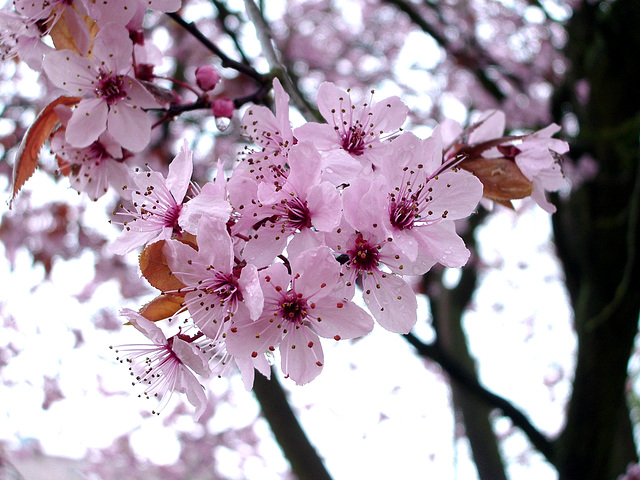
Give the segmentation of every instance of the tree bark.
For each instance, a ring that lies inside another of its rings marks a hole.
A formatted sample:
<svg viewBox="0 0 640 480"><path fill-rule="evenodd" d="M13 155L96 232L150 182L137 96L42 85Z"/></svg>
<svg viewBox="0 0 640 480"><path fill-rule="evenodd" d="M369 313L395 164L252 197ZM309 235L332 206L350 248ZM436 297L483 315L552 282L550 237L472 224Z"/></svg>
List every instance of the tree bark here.
<svg viewBox="0 0 640 480"><path fill-rule="evenodd" d="M571 400L568 406L566 426L556 444L555 463L563 480L613 480L625 471L629 462L637 461L625 391L628 361L636 334L640 309L640 270L636 253L640 188L638 144L640 94L637 84L640 72L637 56L640 52L640 3L634 0L619 0L594 5L586 3L574 15L568 27L569 37L567 52L572 64L566 83L555 98L557 119L569 107L579 120L580 132L572 147L572 158L584 153L598 160L599 172L595 178L585 184L566 201L559 203L558 213L554 217L554 229L559 256L564 266L567 286L575 314L574 319L578 340L578 355ZM590 86L589 102L580 103L575 94L576 82L586 80Z"/></svg>

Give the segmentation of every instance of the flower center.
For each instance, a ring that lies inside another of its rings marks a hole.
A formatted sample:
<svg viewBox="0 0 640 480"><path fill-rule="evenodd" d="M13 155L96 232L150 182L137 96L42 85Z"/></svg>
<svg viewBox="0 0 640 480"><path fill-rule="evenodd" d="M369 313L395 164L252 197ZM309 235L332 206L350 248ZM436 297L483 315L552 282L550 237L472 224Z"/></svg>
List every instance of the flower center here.
<svg viewBox="0 0 640 480"><path fill-rule="evenodd" d="M301 325L307 315L306 304L299 299L293 292L289 292L287 298L279 304L279 313L284 320L287 320L296 325Z"/></svg>
<svg viewBox="0 0 640 480"><path fill-rule="evenodd" d="M359 233L356 239L354 248L348 250L351 265L358 269L358 271L372 271L376 269L379 263L379 253L378 249L367 241L363 239L362 234Z"/></svg>
<svg viewBox="0 0 640 480"><path fill-rule="evenodd" d="M390 220L392 225L400 230L412 228L415 220L419 217L418 210L418 206L416 201L412 199L404 199L398 202L392 201L389 206Z"/></svg>
<svg viewBox="0 0 640 480"><path fill-rule="evenodd" d="M304 202L296 196L287 202L285 206L287 217L287 222L291 228L301 230L305 228L311 228L312 225L309 210L305 202Z"/></svg>
<svg viewBox="0 0 640 480"><path fill-rule="evenodd" d="M116 75L104 72L101 73L98 79L98 83L95 89L95 93L98 97L105 98L109 106L126 97L127 97L124 79L124 75Z"/></svg>
<svg viewBox="0 0 640 480"><path fill-rule="evenodd" d="M360 156L364 154L365 146L365 133L362 128L358 125L353 125L343 134L342 143L342 148L351 154L356 156Z"/></svg>

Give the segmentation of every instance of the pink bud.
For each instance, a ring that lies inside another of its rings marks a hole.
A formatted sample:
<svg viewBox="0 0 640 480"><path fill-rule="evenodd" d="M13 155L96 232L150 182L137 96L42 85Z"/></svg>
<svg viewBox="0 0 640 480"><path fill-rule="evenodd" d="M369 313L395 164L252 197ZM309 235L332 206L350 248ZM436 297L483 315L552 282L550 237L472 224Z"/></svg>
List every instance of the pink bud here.
<svg viewBox="0 0 640 480"><path fill-rule="evenodd" d="M197 68L195 73L197 85L204 91L209 91L214 89L215 85L219 82L221 77L217 70L214 67L207 65Z"/></svg>
<svg viewBox="0 0 640 480"><path fill-rule="evenodd" d="M231 118L233 114L235 108L233 100L226 98L219 98L214 100L212 104L212 109L214 117L222 117Z"/></svg>

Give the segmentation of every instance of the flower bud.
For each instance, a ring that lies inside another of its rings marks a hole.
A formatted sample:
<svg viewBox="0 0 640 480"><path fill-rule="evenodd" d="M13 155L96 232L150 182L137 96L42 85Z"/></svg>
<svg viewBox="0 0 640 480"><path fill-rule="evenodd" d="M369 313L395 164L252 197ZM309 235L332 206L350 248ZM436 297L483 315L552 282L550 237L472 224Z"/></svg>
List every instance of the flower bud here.
<svg viewBox="0 0 640 480"><path fill-rule="evenodd" d="M212 104L212 109L214 117L222 117L231 118L233 114L235 108L233 100L226 98L219 98L214 100Z"/></svg>
<svg viewBox="0 0 640 480"><path fill-rule="evenodd" d="M204 91L209 91L214 89L215 85L219 82L221 78L219 73L214 67L207 65L197 68L195 73L197 86Z"/></svg>

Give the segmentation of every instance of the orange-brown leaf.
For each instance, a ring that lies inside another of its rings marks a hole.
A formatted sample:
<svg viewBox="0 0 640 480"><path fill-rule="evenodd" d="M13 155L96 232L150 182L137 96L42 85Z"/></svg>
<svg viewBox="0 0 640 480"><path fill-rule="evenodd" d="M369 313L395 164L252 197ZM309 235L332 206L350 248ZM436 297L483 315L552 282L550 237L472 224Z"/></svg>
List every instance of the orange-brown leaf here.
<svg viewBox="0 0 640 480"><path fill-rule="evenodd" d="M533 184L522 173L513 160L502 158L477 158L470 160L466 160L461 163L460 167L474 174L483 184L484 189L483 196L506 206L511 206L510 200L521 199L531 195L533 191Z"/></svg>
<svg viewBox="0 0 640 480"><path fill-rule="evenodd" d="M183 306L184 298L180 296L168 294L162 294L153 299L153 300L142 307L139 312L142 316L149 320L154 322L168 318L177 313Z"/></svg>
<svg viewBox="0 0 640 480"><path fill-rule="evenodd" d="M48 105L39 113L34 122L29 128L20 145L16 157L13 174L13 183L11 203L24 184L32 175L36 169L38 164L38 156L41 149L59 122L59 119L55 111L55 107L59 105L65 105L69 106L77 104L82 98L74 97L61 96Z"/></svg>
<svg viewBox="0 0 640 480"><path fill-rule="evenodd" d="M66 22L66 16L62 15L52 28L50 34L52 40L57 50L61 50L65 49L70 50L82 55L76 43L76 40L72 31L76 27L69 28ZM92 42L99 30L96 21L85 15L81 15L89 31L90 42ZM74 8L72 5L68 8Z"/></svg>
<svg viewBox="0 0 640 480"><path fill-rule="evenodd" d="M149 244L141 253L139 259L139 264L142 274L149 282L153 286L163 292L172 291L176 291L186 286L173 275L163 252L164 240Z"/></svg>

